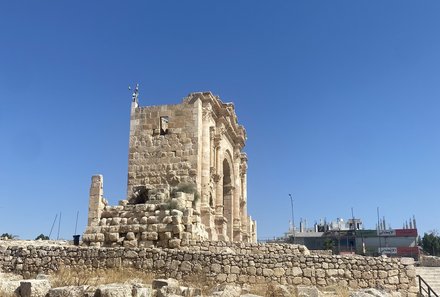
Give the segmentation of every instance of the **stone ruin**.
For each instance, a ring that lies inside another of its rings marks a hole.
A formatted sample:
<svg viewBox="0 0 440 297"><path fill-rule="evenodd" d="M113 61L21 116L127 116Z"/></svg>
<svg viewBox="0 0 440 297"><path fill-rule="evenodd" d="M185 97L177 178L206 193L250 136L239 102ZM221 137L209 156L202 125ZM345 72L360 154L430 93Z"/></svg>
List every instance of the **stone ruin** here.
<svg viewBox="0 0 440 297"><path fill-rule="evenodd" d="M256 223L247 213L247 156L242 150L245 144L246 134L244 127L238 124L233 103L224 103L210 92L194 93L185 98L181 104L140 107L138 101L138 87L135 88L131 107L127 197L116 206L110 206L103 194L103 177L99 175L93 176L90 191L88 225L83 237L83 242L90 246L161 247L172 247L187 246L191 240L256 242Z"/></svg>

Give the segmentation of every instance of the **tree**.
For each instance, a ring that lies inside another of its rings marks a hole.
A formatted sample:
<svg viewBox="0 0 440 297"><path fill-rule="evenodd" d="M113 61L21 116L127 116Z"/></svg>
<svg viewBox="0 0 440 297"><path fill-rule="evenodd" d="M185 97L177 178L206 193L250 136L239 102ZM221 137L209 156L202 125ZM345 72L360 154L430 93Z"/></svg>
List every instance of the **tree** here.
<svg viewBox="0 0 440 297"><path fill-rule="evenodd" d="M39 235L34 239L37 240L49 240L49 237L44 235L45 234L41 234Z"/></svg>
<svg viewBox="0 0 440 297"><path fill-rule="evenodd" d="M13 239L19 238L18 237L17 235L13 235L9 233L2 233L4 234L0 235L0 238Z"/></svg>
<svg viewBox="0 0 440 297"><path fill-rule="evenodd" d="M438 236L438 231L434 230L427 233L425 233L422 240L422 246L424 251L434 256L440 256L440 236Z"/></svg>
<svg viewBox="0 0 440 297"><path fill-rule="evenodd" d="M333 250L334 246L334 241L331 239L326 239L323 244L324 251L325 250Z"/></svg>

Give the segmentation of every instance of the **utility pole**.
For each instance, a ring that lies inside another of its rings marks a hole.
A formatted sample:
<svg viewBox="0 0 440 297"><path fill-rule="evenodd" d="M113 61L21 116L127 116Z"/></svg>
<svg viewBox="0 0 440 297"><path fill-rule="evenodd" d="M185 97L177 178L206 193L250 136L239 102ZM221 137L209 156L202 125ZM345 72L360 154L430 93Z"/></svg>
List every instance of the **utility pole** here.
<svg viewBox="0 0 440 297"><path fill-rule="evenodd" d="M378 232L379 248L379 255L383 254L382 253L381 251L382 249L381 237L380 233L381 235L380 229L381 231L380 226L380 220L379 207L377 207L377 211L378 227Z"/></svg>
<svg viewBox="0 0 440 297"><path fill-rule="evenodd" d="M294 210L293 198L291 194L288 194L290 198L291 202L291 206L292 218L292 224L293 240L295 237L295 231Z"/></svg>

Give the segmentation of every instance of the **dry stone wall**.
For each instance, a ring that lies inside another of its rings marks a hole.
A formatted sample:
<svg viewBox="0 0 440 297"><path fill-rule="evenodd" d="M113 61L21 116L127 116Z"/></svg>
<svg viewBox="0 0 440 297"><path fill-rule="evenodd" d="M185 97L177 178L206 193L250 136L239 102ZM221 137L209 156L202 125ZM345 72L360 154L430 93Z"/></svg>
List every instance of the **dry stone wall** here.
<svg viewBox="0 0 440 297"><path fill-rule="evenodd" d="M160 275L180 279L186 275L203 274L219 283L234 283L263 284L271 282L282 284L327 286L336 284L357 288L377 287L401 292L403 296L413 295L417 292L415 278L415 269L412 262L399 260L395 258L321 255L312 254L304 247L273 244L260 245L256 244L229 245L220 243L198 243L193 241L184 249L130 248L117 247L105 248L65 246L0 246L0 268L8 272L13 272L28 276L41 272L47 273L61 267L79 267L83 269L129 267L155 272ZM193 248L199 246L198 250Z"/></svg>

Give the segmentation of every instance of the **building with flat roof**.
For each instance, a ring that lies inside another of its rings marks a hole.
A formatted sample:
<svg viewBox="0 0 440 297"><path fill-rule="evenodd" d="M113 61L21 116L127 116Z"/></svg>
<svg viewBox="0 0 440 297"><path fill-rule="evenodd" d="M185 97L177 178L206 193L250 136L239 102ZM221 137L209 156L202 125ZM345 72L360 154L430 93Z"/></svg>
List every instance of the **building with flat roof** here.
<svg viewBox="0 0 440 297"><path fill-rule="evenodd" d="M402 229L398 229L386 228L385 219L381 220L375 229L365 229L361 219L352 218L345 221L339 218L331 222L322 221L314 224L312 228L307 228L305 220L301 220L298 230L292 226L282 239L286 241L307 246L311 250L315 250L332 249L334 253L341 254L352 254L375 255L402 256L418 258L419 254L419 249L417 245L417 239L418 235L415 218L411 219L409 224L404 225Z"/></svg>

